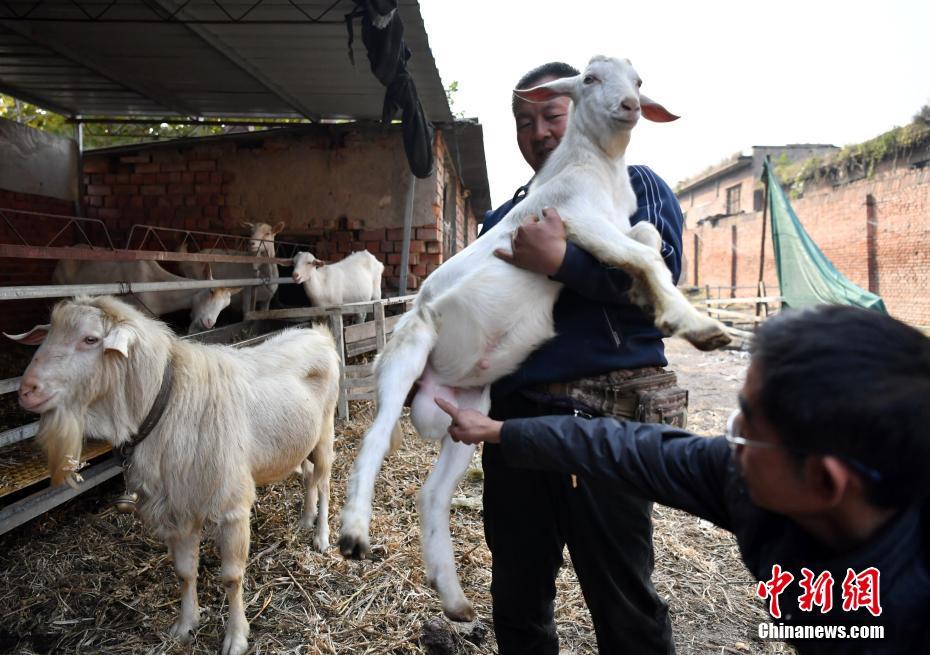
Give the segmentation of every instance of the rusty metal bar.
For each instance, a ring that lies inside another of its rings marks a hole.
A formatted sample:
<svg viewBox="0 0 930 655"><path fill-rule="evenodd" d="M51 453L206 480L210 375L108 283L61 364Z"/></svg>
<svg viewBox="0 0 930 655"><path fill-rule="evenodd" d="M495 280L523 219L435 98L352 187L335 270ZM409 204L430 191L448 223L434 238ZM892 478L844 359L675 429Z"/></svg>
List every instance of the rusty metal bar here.
<svg viewBox="0 0 930 655"><path fill-rule="evenodd" d="M158 282L140 283L119 282L104 284L19 286L0 287L0 300L14 300L67 297L82 294L90 295L121 294L172 290L229 287L243 287L262 286L268 284L295 284L291 278L244 278L224 280L193 280L181 282Z"/></svg>
<svg viewBox="0 0 930 655"><path fill-rule="evenodd" d="M0 257L43 259L95 260L102 261L137 261L141 260L162 261L221 262L248 264L272 264L292 266L293 260L285 258L258 257L251 255L209 254L138 250L111 250L99 248L92 249L67 247L47 247L0 244Z"/></svg>

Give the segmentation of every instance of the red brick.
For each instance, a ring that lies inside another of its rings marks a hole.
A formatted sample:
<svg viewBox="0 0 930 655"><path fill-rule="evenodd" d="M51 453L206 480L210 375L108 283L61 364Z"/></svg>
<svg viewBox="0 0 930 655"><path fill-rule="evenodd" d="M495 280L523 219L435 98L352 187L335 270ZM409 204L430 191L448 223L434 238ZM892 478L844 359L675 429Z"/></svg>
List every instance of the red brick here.
<svg viewBox="0 0 930 655"><path fill-rule="evenodd" d="M220 208L220 216L225 220L245 220L245 212L241 207L233 206L225 206Z"/></svg>
<svg viewBox="0 0 930 655"><path fill-rule="evenodd" d="M103 183L110 185L116 184L116 180L117 176L114 174L103 174Z"/></svg>
<svg viewBox="0 0 930 655"><path fill-rule="evenodd" d="M221 188L220 185L206 184L196 184L193 191L197 194L217 194L221 192Z"/></svg>
<svg viewBox="0 0 930 655"><path fill-rule="evenodd" d="M102 220L111 220L119 218L121 214L120 210L115 208L100 208L97 213L97 217Z"/></svg>
<svg viewBox="0 0 930 655"><path fill-rule="evenodd" d="M159 185L155 184L153 185L143 185L140 190L142 195L162 195L166 193L166 189L164 185Z"/></svg>
<svg viewBox="0 0 930 655"><path fill-rule="evenodd" d="M410 252L415 253L426 252L426 247L424 242L420 240L410 240Z"/></svg>
<svg viewBox="0 0 930 655"><path fill-rule="evenodd" d="M364 249L373 254L377 254L380 253L380 241L369 241L365 243Z"/></svg>
<svg viewBox="0 0 930 655"><path fill-rule="evenodd" d="M439 229L435 227L418 227L416 230L416 238L425 241L439 241L441 237Z"/></svg>
<svg viewBox="0 0 930 655"><path fill-rule="evenodd" d="M387 255L387 264L398 265L401 263L401 254L397 253L392 253Z"/></svg>
<svg viewBox="0 0 930 655"><path fill-rule="evenodd" d="M427 253L435 254L440 253L442 249L441 244L437 241L430 241L425 244L425 249Z"/></svg>
<svg viewBox="0 0 930 655"><path fill-rule="evenodd" d="M363 230L360 236L361 240L368 241L379 241L385 238L385 230L382 229L378 230Z"/></svg>
<svg viewBox="0 0 930 655"><path fill-rule="evenodd" d="M108 158L99 158L96 157L92 158L85 158L82 163L82 171L85 173L107 173L111 171L111 165Z"/></svg>
<svg viewBox="0 0 930 655"><path fill-rule="evenodd" d="M139 164L148 163L152 160L149 154L138 154L134 155L121 156L119 159L120 163L129 164Z"/></svg>
<svg viewBox="0 0 930 655"><path fill-rule="evenodd" d="M394 249L394 244L390 241L381 241L379 245L379 251L382 253L392 253Z"/></svg>
<svg viewBox="0 0 930 655"><path fill-rule="evenodd" d="M161 163L161 171L166 172L182 172L188 170L188 166L187 162L181 161L179 162L167 162Z"/></svg>
<svg viewBox="0 0 930 655"><path fill-rule="evenodd" d="M214 171L216 168L216 160L195 160L193 161L189 161L187 165L188 170L193 171Z"/></svg>
<svg viewBox="0 0 930 655"><path fill-rule="evenodd" d="M212 172L210 178L210 184L221 185L223 181L223 177L222 173L218 172Z"/></svg>
<svg viewBox="0 0 930 655"><path fill-rule="evenodd" d="M393 241L399 241L403 239L403 228L393 228L387 230L386 239Z"/></svg>
<svg viewBox="0 0 930 655"><path fill-rule="evenodd" d="M167 187L167 194L178 194L189 195L194 193L194 188L192 184L169 184Z"/></svg>
<svg viewBox="0 0 930 655"><path fill-rule="evenodd" d="M438 253L434 254L424 254L420 255L419 259L421 263L438 265L442 263L442 255Z"/></svg>
<svg viewBox="0 0 930 655"><path fill-rule="evenodd" d="M135 172L142 174L158 173L160 170L160 164L156 163L142 163L135 166Z"/></svg>
<svg viewBox="0 0 930 655"><path fill-rule="evenodd" d="M209 184L211 180L211 176L210 172L206 171L199 171L194 173L194 180L198 183L205 184Z"/></svg>
<svg viewBox="0 0 930 655"><path fill-rule="evenodd" d="M139 189L138 185L126 184L119 184L114 187L114 193L119 194L134 195L138 193Z"/></svg>
<svg viewBox="0 0 930 655"><path fill-rule="evenodd" d="M87 195L96 196L101 196L110 195L112 191L111 187L107 185L87 185Z"/></svg>

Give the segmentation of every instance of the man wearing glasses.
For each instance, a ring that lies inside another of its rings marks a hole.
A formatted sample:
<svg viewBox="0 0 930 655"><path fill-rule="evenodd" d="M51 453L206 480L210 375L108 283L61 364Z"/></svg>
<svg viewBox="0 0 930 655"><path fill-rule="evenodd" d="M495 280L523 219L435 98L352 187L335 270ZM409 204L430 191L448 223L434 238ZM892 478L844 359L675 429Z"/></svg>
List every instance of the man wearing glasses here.
<svg viewBox="0 0 930 655"><path fill-rule="evenodd" d="M883 314L851 307L823 306L808 310L789 311L764 323L756 334L749 369L725 438L704 438L669 426L558 416L500 421L436 400L453 418L450 436L465 443L500 443L504 459L512 466L563 472L614 483L629 493L696 514L735 534L743 561L759 582L758 595L780 601L769 605L773 623L810 638L790 639L802 653L930 653L930 352L930 340L920 332ZM838 625L846 637L881 625L880 639L842 639L834 635ZM799 626L831 626L834 632L816 632ZM814 588L813 576L834 581Z"/></svg>

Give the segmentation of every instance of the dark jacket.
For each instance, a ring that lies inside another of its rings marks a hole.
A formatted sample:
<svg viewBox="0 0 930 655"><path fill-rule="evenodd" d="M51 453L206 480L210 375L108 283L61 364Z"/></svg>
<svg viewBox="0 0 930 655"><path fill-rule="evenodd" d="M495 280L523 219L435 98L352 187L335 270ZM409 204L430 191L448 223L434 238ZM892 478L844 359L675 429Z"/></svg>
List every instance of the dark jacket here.
<svg viewBox="0 0 930 655"><path fill-rule="evenodd" d="M695 514L735 534L743 561L756 580L770 580L774 563L794 575L794 580L779 597L784 621L770 621L789 625L884 626L884 639L867 641L847 639L792 640L801 653L859 654L930 653L930 502L925 501L897 515L866 545L842 556L829 552L789 518L754 505L725 440L698 436L667 426L621 422L608 418L584 420L564 415L531 419L515 419L504 422L501 435L501 447L505 462L512 466L567 473L613 482L629 493ZM882 613L875 618L866 610L843 612L842 584L849 568L857 573L874 566L879 570ZM829 570L833 578L833 610L823 615L817 606L810 613L798 609L802 566L811 570L815 576ZM756 625L749 625L746 630L755 633Z"/></svg>
<svg viewBox="0 0 930 655"><path fill-rule="evenodd" d="M492 389L494 396L505 395L537 383L575 380L616 370L666 365L662 335L655 327L652 319L638 307L630 303L627 295L632 283L631 277L621 270L604 266L584 250L569 242L562 266L552 278L565 285L556 302L553 315L557 336L534 351L516 372L496 382ZM657 227L663 240L662 254L677 283L681 267L683 219L678 201L666 183L646 166L630 166L630 180L637 199L638 209L630 219L631 225L647 219ZM512 199L486 215L480 234L485 233L500 221L526 194L522 187Z"/></svg>

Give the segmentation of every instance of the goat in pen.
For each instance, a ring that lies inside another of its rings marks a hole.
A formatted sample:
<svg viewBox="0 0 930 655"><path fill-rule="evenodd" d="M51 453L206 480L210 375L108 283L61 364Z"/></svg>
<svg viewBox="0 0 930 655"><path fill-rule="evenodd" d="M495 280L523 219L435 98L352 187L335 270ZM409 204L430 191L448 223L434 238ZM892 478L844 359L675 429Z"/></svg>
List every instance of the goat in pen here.
<svg viewBox="0 0 930 655"><path fill-rule="evenodd" d="M46 451L53 484L76 477L84 433L108 441L124 455L127 487L139 495L138 513L155 535L166 543L181 583L180 615L170 631L178 640L189 641L201 615L197 599L197 572L202 528L214 526L221 557L221 576L230 608L222 654L240 655L246 651L249 627L244 611L242 588L249 548L250 516L257 486L281 479L300 467L305 493L300 528L315 529L313 546L321 552L328 547L328 504L334 433L334 411L338 395L339 360L332 335L324 328L287 330L254 347L207 346L177 339L163 323L149 318L122 301L106 296L62 301L53 310L51 323L10 338L26 344L42 344L22 377L18 400L23 408L40 414L38 439Z"/></svg>

